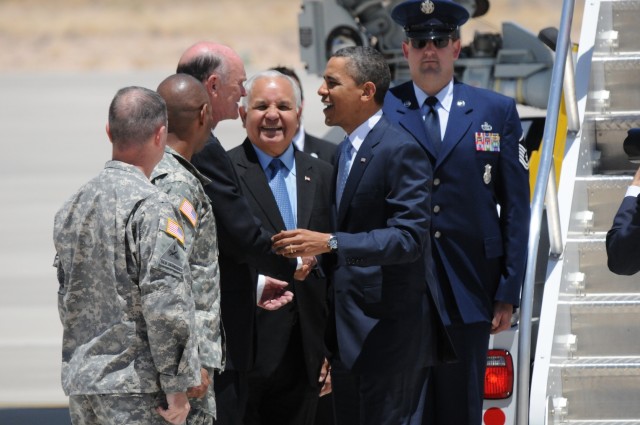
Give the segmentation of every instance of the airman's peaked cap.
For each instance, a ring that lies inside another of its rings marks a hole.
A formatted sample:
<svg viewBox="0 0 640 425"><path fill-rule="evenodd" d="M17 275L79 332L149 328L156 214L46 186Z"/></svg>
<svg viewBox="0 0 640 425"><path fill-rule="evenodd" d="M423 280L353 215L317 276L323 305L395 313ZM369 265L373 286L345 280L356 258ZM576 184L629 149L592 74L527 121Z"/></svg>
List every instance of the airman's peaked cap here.
<svg viewBox="0 0 640 425"><path fill-rule="evenodd" d="M466 8L450 0L407 0L395 6L391 12L391 16L393 20L404 28L407 37L412 38L420 38L427 37L437 34L447 35L455 31L469 19L469 13Z"/></svg>

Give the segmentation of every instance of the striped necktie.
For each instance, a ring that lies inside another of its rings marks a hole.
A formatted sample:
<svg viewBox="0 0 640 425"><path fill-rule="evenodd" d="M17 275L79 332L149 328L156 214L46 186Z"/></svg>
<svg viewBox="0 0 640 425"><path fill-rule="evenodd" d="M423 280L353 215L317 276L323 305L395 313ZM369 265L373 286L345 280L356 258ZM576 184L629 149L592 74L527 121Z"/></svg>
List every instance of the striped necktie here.
<svg viewBox="0 0 640 425"><path fill-rule="evenodd" d="M352 151L353 147L348 137L345 137L342 146L339 164L338 165L338 172L336 186L336 198L337 206L339 207L342 196L348 177L351 165L352 157Z"/></svg>

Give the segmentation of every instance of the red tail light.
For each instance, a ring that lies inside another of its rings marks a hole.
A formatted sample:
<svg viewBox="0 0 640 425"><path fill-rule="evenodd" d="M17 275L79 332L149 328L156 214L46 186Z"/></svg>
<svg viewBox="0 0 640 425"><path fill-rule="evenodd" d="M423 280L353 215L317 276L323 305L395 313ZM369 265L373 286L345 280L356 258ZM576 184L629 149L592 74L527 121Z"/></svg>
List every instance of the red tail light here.
<svg viewBox="0 0 640 425"><path fill-rule="evenodd" d="M513 369L513 362L511 354L506 350L489 350L488 353L486 370L485 374L484 395L484 399L504 399L510 397L513 392L513 384L514 380Z"/></svg>

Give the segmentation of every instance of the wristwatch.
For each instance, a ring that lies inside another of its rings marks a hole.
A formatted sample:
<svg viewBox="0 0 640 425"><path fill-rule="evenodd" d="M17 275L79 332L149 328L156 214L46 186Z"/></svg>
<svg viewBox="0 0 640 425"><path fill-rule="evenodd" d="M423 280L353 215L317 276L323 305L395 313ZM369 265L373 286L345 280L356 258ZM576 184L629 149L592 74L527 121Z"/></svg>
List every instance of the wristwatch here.
<svg viewBox="0 0 640 425"><path fill-rule="evenodd" d="M328 238L327 246L330 250L332 252L336 251L338 248L337 237L334 235L330 235L329 240Z"/></svg>

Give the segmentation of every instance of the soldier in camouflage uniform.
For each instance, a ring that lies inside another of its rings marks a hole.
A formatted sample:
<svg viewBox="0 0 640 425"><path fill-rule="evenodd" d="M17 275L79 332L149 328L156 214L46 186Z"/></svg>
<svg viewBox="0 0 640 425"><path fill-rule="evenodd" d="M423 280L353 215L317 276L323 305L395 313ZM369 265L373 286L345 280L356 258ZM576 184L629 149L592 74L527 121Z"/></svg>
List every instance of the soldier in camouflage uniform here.
<svg viewBox="0 0 640 425"><path fill-rule="evenodd" d="M169 195L174 205L182 213L185 224L185 245L189 260L196 313L196 330L198 334L199 355L202 367L204 399L190 399L191 409L187 421L189 425L212 424L215 417L215 398L209 378L215 370L221 371L223 367L220 318L220 295L216 225L210 201L202 186L209 183L209 179L202 175L189 161L194 153L200 151L208 139L212 125L209 98L202 83L187 74L176 74L167 78L156 89L167 103L169 132L164 157L152 172L151 182ZM187 395L200 395L199 391L192 391Z"/></svg>
<svg viewBox="0 0 640 425"><path fill-rule="evenodd" d="M150 183L149 176L163 154L166 141L166 110L164 102L157 93L140 87L129 87L119 91L111 102L107 131L113 147L113 156L99 175L87 183L65 203L55 216L54 239L59 285L59 314L63 326L62 381L63 389L70 398L70 413L73 424L183 424L189 411L186 389L200 384L200 366L197 350L194 308L182 219L167 196Z"/></svg>

